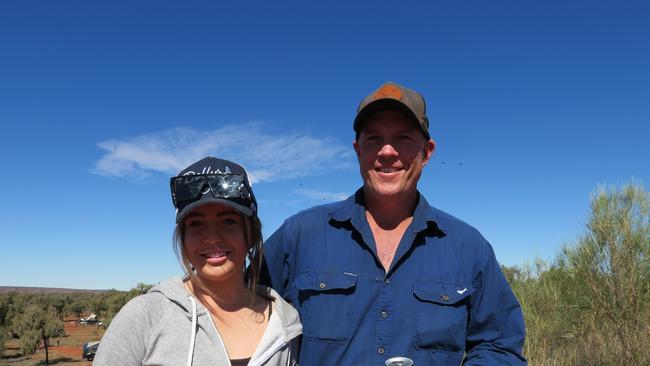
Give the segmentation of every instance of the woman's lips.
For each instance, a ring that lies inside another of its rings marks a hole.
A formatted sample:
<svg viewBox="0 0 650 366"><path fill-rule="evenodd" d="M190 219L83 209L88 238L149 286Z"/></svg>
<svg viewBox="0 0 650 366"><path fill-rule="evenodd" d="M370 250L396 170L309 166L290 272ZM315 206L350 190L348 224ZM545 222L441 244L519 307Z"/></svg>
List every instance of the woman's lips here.
<svg viewBox="0 0 650 366"><path fill-rule="evenodd" d="M207 250L200 253L202 256L206 258L206 262L211 265L220 265L226 262L227 256L232 252L230 251L219 248L212 248L209 250Z"/></svg>

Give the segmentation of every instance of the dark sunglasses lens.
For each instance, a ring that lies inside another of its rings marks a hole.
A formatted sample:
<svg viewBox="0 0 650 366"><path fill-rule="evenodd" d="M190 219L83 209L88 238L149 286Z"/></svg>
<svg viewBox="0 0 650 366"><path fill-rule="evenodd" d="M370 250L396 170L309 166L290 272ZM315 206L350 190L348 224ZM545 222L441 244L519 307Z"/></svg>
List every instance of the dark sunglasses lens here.
<svg viewBox="0 0 650 366"><path fill-rule="evenodd" d="M240 196L240 188L243 182L243 176L239 175L212 175L207 177L212 191L216 197L227 198L234 198Z"/></svg>
<svg viewBox="0 0 650 366"><path fill-rule="evenodd" d="M205 177L201 176L187 176L183 177L179 177L174 180L174 192L177 203L179 201L192 200L197 198L201 192L206 181Z"/></svg>

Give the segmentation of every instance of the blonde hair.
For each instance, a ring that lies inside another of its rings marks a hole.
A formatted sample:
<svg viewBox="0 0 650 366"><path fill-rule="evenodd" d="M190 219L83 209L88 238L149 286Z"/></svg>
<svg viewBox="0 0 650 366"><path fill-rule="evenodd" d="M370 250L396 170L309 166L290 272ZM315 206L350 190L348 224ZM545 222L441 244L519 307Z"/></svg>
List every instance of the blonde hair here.
<svg viewBox="0 0 650 366"><path fill-rule="evenodd" d="M244 237L248 248L247 253L248 265L244 273L244 279L246 286L251 293L255 294L258 285L263 258L263 248L262 227L261 222L256 215L249 216L238 214L242 217L244 225ZM173 245L174 251L185 273L185 279L189 280L193 284L209 294L214 295L213 291L209 289L197 275L196 272L186 254L183 242L185 233L184 220L182 220L175 226L173 237Z"/></svg>

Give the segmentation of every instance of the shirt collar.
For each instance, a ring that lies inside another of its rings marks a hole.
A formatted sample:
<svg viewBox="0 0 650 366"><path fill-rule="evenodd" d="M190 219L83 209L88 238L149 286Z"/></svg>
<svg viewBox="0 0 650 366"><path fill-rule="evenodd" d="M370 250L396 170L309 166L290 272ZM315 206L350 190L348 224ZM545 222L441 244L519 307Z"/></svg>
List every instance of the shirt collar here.
<svg viewBox="0 0 650 366"><path fill-rule="evenodd" d="M337 221L342 222L350 220L353 225L360 231L362 227L367 226L367 221L365 217L365 205L363 193L363 188L359 188L356 192L338 205L329 214L331 218ZM435 217L436 217L434 209L428 203L422 194L418 190L418 202L413 214L413 219L410 228L416 232L422 231L428 227L428 222L436 222Z"/></svg>
<svg viewBox="0 0 650 366"><path fill-rule="evenodd" d="M338 205L334 206L335 208L329 212L329 217L337 221L342 222L350 220L354 221L358 221L362 215L365 215L365 205L363 201L363 192L361 187L352 195Z"/></svg>

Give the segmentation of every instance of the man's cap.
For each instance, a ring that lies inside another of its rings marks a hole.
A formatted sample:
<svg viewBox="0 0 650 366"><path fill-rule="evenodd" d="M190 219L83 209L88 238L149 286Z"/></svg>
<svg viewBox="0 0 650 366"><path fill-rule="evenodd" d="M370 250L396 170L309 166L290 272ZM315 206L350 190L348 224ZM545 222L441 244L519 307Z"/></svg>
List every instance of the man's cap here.
<svg viewBox="0 0 650 366"><path fill-rule="evenodd" d="M430 139L429 128L429 122L426 113L426 104L422 95L414 90L392 82L386 82L376 90L365 98L359 105L353 127L355 132L359 134L366 118L374 112L382 110L397 110L403 112L414 120L426 138Z"/></svg>
<svg viewBox="0 0 650 366"><path fill-rule="evenodd" d="M178 223L193 209L200 206L213 203L226 205L247 216L257 215L257 203L246 171L244 167L232 161L211 157L206 157L194 163L180 172L176 177L187 177L200 174L235 174L243 176L243 183L240 189L241 194L240 197L228 197L230 198L216 197L206 185L201 193L195 200L176 202L176 223Z"/></svg>

